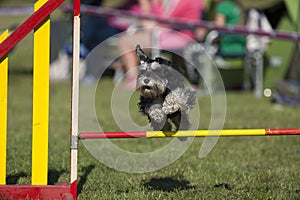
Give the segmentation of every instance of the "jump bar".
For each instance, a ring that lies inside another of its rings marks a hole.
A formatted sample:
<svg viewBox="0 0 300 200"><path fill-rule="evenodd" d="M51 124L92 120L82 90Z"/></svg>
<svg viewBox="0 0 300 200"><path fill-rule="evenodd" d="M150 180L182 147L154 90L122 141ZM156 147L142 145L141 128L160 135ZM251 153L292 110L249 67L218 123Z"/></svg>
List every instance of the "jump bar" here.
<svg viewBox="0 0 300 200"><path fill-rule="evenodd" d="M0 59L5 55L20 41L31 31L36 27L44 20L46 16L50 15L54 10L64 2L64 0L49 0L38 10L34 13L23 23L13 32L9 35L7 39L0 43Z"/></svg>
<svg viewBox="0 0 300 200"><path fill-rule="evenodd" d="M170 132L156 131L151 131L129 132L81 132L78 139L103 139L132 138L153 138L176 137L214 137L221 136L219 137L251 136L263 136L286 135L300 135L300 128L282 128L278 129L238 129L216 130L181 130L176 132L168 131Z"/></svg>

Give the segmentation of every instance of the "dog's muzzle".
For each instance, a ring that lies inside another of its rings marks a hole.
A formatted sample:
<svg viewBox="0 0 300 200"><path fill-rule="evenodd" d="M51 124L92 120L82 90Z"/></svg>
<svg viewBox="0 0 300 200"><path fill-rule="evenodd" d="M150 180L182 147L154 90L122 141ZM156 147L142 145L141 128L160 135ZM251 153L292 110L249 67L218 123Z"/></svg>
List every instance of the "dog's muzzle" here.
<svg viewBox="0 0 300 200"><path fill-rule="evenodd" d="M153 98L158 96L164 92L165 90L165 89L161 83L157 83L154 81L148 78L142 78L144 79L139 79L137 85L137 90L141 92L142 96L146 97L150 97Z"/></svg>

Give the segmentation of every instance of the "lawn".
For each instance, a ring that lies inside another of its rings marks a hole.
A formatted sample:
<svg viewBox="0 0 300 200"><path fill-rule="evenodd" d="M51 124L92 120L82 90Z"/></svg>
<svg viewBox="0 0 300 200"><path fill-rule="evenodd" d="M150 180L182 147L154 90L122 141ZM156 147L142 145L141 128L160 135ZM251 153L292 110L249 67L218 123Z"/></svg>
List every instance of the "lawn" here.
<svg viewBox="0 0 300 200"><path fill-rule="evenodd" d="M220 138L213 150L208 156L202 159L198 158L198 152L203 142L203 138L196 138L184 154L169 166L153 172L136 174L121 172L110 168L93 158L86 150L83 143L79 143L78 199L216 199L300 199L300 153L300 136L276 136L274 137L238 137ZM31 147L31 122L32 76L28 73L14 71L10 73L9 86L9 114L7 180L8 184L30 184ZM253 97L251 93L241 92L227 92L227 108L225 128L264 128L299 127L299 107L294 107L275 105L265 98L258 99ZM50 93L49 176L48 184L56 184L61 181L69 181L69 162L70 82L65 82L51 84ZM104 78L97 90L96 97L97 115L102 128L106 130L119 130L115 123L110 111L110 93L114 86L110 78ZM123 149L133 152L150 152L160 148L169 143L170 139L123 139L112 143ZM209 97L199 97L200 112L201 118L200 123L204 128L210 119L210 101ZM138 124L146 124L145 118L139 115L135 101L137 96L135 93L130 101L131 115Z"/></svg>
<svg viewBox="0 0 300 200"><path fill-rule="evenodd" d="M144 173L126 173L111 168L94 158L85 148L86 142L79 142L78 179L78 199L221 199L300 199L300 136L275 136L273 137L234 137L220 138L210 153L204 158L200 159L198 155L200 148L203 143L204 138L195 138L192 143L182 156L166 167L155 171ZM29 34L14 50L10 55L8 127L7 184L31 184L31 149L32 97L32 38ZM234 92L228 91L226 95L226 117L224 128L232 129L237 128L295 128L300 127L300 107L284 106L271 103L271 98L256 98L249 92ZM58 83L51 83L50 90L50 107L49 148L49 167L48 184L56 184L62 181L69 181L70 171L70 161L69 146L71 85L69 80ZM105 131L120 130L116 122L111 109L111 95L114 88L111 78L103 78L95 94L95 105L98 122ZM166 138L162 139L131 139L113 140L112 143L125 150L136 153L145 153L157 150L170 143L171 139ZM198 101L200 108L199 128L208 128L211 116L211 107L210 96L199 96ZM138 95L133 93L128 104L124 103L124 107L129 108L131 117L136 124L143 126L147 124L146 118L138 113L137 103ZM11 18L11 21L3 20L7 23L19 23L20 19ZM100 152L109 155L110 152Z"/></svg>

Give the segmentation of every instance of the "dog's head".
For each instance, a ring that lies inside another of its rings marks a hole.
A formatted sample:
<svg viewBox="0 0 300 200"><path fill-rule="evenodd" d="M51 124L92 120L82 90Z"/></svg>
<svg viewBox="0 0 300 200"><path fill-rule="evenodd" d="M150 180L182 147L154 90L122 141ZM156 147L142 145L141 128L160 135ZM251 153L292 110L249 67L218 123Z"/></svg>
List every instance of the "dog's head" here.
<svg viewBox="0 0 300 200"><path fill-rule="evenodd" d="M163 58L159 57L155 58L154 60L150 58L144 53L140 47L140 45L137 45L136 49L137 57L138 55L140 61L138 78L137 79L137 90L140 91L142 96L149 98L154 98L158 97L163 94L166 90L169 82L168 77L170 70L171 62Z"/></svg>

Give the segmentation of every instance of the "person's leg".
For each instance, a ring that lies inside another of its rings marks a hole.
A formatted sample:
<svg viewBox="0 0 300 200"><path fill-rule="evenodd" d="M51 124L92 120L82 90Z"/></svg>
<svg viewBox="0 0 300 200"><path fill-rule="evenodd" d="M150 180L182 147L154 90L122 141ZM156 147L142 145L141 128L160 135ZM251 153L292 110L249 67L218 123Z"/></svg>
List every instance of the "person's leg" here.
<svg viewBox="0 0 300 200"><path fill-rule="evenodd" d="M134 89L138 72L137 65L138 67L138 59L136 55L135 50L137 44L140 44L142 48L149 48L151 44L151 31L147 30L142 30L132 34L124 34L120 36L119 41L119 46L121 57L124 67L126 74L124 83L124 87L128 89Z"/></svg>
<svg viewBox="0 0 300 200"><path fill-rule="evenodd" d="M171 49L169 50L178 49L182 49L186 47L187 45L193 41L193 38L176 31L172 31L167 29L162 29L159 34L159 47L162 49Z"/></svg>

